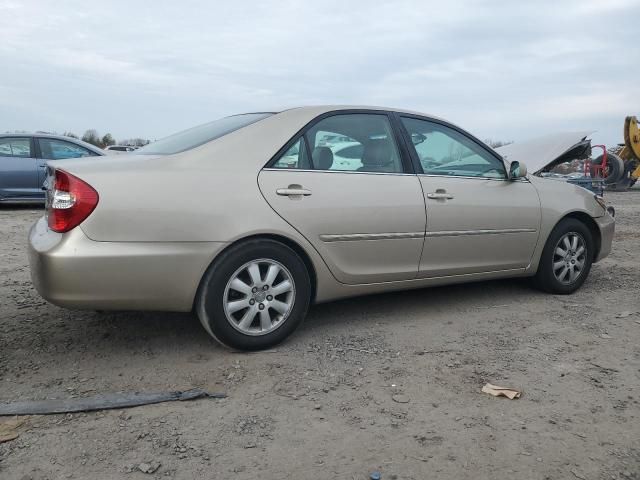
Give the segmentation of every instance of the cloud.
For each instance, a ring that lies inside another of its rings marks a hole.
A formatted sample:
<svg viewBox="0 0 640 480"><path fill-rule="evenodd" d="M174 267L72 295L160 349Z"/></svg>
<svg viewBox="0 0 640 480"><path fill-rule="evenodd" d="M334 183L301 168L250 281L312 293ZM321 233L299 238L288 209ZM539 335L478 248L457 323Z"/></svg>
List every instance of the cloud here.
<svg viewBox="0 0 640 480"><path fill-rule="evenodd" d="M168 85L173 80L177 80L176 76L158 71L152 68L147 68L131 61L121 60L117 58L111 58L96 52L74 50L67 48L63 48L50 51L48 55L42 59L42 63L45 68L60 68L98 78L110 78L118 82L132 82L146 84L163 84Z"/></svg>
<svg viewBox="0 0 640 480"><path fill-rule="evenodd" d="M388 105L426 111L451 119L481 137L514 138L561 129L575 129L573 125L600 130L608 143L617 142L623 117L638 103L640 67L627 51L636 43L639 0L510 2L493 0L440 2L415 0L379 1L262 1L226 2L183 1L127 2L120 0L100 3L72 0L60 2L0 0L0 64L4 65L0 83L0 129L76 130L94 128L120 137L143 136L157 138L186 127L232 113L300 104L339 103Z"/></svg>
<svg viewBox="0 0 640 480"><path fill-rule="evenodd" d="M608 0L604 1L600 0L585 0L584 2L580 2L577 9L579 13L590 14L600 14L610 12L629 10L633 8L640 8L640 2L637 0Z"/></svg>

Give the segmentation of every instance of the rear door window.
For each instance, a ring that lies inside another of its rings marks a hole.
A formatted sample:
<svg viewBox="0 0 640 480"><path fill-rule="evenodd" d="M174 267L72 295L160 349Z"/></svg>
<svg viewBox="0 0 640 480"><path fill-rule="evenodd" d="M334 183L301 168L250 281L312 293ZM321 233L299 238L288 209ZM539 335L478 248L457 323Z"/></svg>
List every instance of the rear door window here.
<svg viewBox="0 0 640 480"><path fill-rule="evenodd" d="M304 137L301 137L279 157L273 165L273 168L286 169L310 169L311 167L308 157L306 145Z"/></svg>
<svg viewBox="0 0 640 480"><path fill-rule="evenodd" d="M319 170L348 171L384 173L403 173L403 167L401 158L388 117L383 114L361 113L337 114L324 118L310 128L305 135L311 148L311 159L314 169Z"/></svg>
<svg viewBox="0 0 640 480"><path fill-rule="evenodd" d="M337 114L324 118L312 126L305 135L311 151L311 162L315 170L372 172L381 173L402 173L404 169L391 125L387 115L379 114L357 113L359 114Z"/></svg>
<svg viewBox="0 0 640 480"><path fill-rule="evenodd" d="M271 168L288 169L308 169L328 171L346 171L389 173L402 173L404 169L391 125L386 114L335 114L322 119L314 124L271 164Z"/></svg>
<svg viewBox="0 0 640 480"><path fill-rule="evenodd" d="M32 157L30 137L10 137L8 138L0 138L0 156L13 157L21 157L28 158Z"/></svg>

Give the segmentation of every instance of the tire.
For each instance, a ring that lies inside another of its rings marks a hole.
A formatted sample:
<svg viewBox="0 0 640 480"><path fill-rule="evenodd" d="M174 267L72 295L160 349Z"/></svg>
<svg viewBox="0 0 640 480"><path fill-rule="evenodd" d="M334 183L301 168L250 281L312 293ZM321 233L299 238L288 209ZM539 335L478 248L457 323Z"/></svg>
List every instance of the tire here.
<svg viewBox="0 0 640 480"><path fill-rule="evenodd" d="M576 291L585 281L591 268L595 252L595 244L591 231L583 222L573 218L565 218L554 228L548 238L542 253L537 272L533 279L535 286L544 291L555 294L570 294ZM571 245L573 237L578 239L578 254L581 246L584 246L585 252L581 255L571 255L572 248L566 248L565 239L566 237ZM568 272L563 277L562 273L565 266L559 264L565 261L564 257L557 250L558 246L562 250L568 251L569 256L565 259L569 262ZM571 278L573 273L577 271L581 261L583 262L579 272L575 278Z"/></svg>
<svg viewBox="0 0 640 480"><path fill-rule="evenodd" d="M305 317L310 303L311 289L309 273L304 262L295 251L277 241L266 239L256 239L237 244L221 254L208 269L203 278L196 299L196 312L205 330L220 343L231 348L243 350L258 350L271 347L283 341L298 327Z"/></svg>
<svg viewBox="0 0 640 480"><path fill-rule="evenodd" d="M632 180L631 175L635 170L638 166L638 161L636 160L628 160L625 164L625 168L624 177L629 180L628 181L628 188L631 188L637 181L637 179L633 179Z"/></svg>
<svg viewBox="0 0 640 480"><path fill-rule="evenodd" d="M618 155L611 153L607 153L607 166L603 176L605 176L604 180L606 185L614 184L620 181L623 177L625 173L625 168L624 161ZM603 157L602 155L595 159L592 163L591 176L594 177L596 172L592 165L602 165Z"/></svg>

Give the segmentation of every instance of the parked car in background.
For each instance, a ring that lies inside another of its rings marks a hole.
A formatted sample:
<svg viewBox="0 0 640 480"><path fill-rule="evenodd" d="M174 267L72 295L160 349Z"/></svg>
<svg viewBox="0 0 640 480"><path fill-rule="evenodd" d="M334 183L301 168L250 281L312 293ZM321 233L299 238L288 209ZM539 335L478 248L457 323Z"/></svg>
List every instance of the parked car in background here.
<svg viewBox="0 0 640 480"><path fill-rule="evenodd" d="M45 202L45 193L42 188L46 177L46 162L52 160L73 159L78 158L103 156L106 154L100 148L73 138L63 136L44 134L0 134L0 202Z"/></svg>
<svg viewBox="0 0 640 480"><path fill-rule="evenodd" d="M594 263L610 254L615 222L601 199L582 187L530 175L522 161L510 162L475 137L449 122L419 113L376 108L322 106L295 108L275 113L252 113L228 117L161 139L127 156L100 163L89 160L51 162L47 214L31 228L29 253L33 283L44 298L60 306L86 309L196 311L205 330L220 342L233 348L256 349L271 347L291 334L304 318L311 303L394 290L509 277L531 277L538 288L556 294L569 294L581 287ZM330 145L340 145L338 162Z"/></svg>
<svg viewBox="0 0 640 480"><path fill-rule="evenodd" d="M104 149L107 154L117 154L115 155L129 153L134 151L138 148L132 146L124 145L111 145L104 148Z"/></svg>

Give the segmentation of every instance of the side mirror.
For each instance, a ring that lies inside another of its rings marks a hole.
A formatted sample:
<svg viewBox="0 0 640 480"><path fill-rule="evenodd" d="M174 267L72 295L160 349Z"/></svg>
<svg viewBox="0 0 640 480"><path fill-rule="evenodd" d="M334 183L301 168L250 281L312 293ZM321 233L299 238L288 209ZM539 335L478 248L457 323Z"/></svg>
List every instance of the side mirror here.
<svg viewBox="0 0 640 480"><path fill-rule="evenodd" d="M527 169L526 165L522 162L516 161L510 162L509 173L509 180L513 180L526 177L527 173Z"/></svg>

